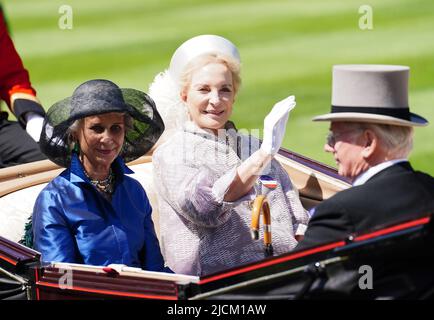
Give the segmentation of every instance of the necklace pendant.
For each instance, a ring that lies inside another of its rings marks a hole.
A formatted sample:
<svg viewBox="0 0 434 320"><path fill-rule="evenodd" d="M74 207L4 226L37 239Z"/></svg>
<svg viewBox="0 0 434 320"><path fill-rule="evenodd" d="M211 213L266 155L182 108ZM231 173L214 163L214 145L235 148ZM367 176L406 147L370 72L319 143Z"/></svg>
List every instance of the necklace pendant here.
<svg viewBox="0 0 434 320"><path fill-rule="evenodd" d="M87 173L85 170L85 174L89 180L91 184L95 186L97 190L106 194L111 195L113 191L114 178L114 174L110 168L109 174L107 178L102 180L97 180L91 179L91 178Z"/></svg>

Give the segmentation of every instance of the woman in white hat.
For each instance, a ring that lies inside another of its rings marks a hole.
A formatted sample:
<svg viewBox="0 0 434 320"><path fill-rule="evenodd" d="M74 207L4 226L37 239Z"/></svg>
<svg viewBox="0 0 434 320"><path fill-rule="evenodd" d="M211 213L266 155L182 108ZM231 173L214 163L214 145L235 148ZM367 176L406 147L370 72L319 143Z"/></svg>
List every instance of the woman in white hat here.
<svg viewBox="0 0 434 320"><path fill-rule="evenodd" d="M153 155L154 179L159 204L162 251L168 266L177 273L196 275L205 275L265 258L262 242L252 240L250 231L251 213L250 205L255 196L255 185L262 173L277 181L278 187L267 195L271 206L274 254L279 254L289 251L297 244L296 236L303 234L308 217L286 172L273 157L280 148L290 110L296 105L293 95L276 104L265 120L264 140L259 149L259 140L237 133L233 123L229 121L234 101L240 85L240 58L237 48L227 39L213 35L202 35L186 41L174 53L168 71L157 76L150 88L150 94L155 100L166 127L165 137Z"/></svg>

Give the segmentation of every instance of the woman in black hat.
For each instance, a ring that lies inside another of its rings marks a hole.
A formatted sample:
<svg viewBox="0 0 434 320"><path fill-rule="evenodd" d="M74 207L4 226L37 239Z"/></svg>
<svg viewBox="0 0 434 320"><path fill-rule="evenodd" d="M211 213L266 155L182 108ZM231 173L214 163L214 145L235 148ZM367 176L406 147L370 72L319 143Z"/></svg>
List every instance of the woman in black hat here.
<svg viewBox="0 0 434 320"><path fill-rule="evenodd" d="M131 161L146 153L153 145L164 130L164 126L152 100L145 93L132 89L121 89L115 84L107 80L90 80L79 86L74 92L72 96L57 103L48 110L40 140L41 149L51 160L67 169L47 185L39 195L36 201L33 214L34 248L41 252L43 261L55 261L96 265L121 264L156 271L164 270L164 264L151 217L152 210L145 192L139 182L128 176L132 172L123 161Z"/></svg>

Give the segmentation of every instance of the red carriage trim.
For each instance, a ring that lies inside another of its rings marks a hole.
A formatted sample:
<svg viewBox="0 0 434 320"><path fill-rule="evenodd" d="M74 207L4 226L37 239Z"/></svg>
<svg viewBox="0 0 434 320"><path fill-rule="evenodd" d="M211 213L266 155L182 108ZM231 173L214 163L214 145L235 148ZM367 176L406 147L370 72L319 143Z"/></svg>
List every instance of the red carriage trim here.
<svg viewBox="0 0 434 320"><path fill-rule="evenodd" d="M377 231L363 235L359 236L354 239L354 241L361 241L369 239L383 235L409 228L429 223L431 219L431 217L425 217L423 218L404 223L394 226Z"/></svg>
<svg viewBox="0 0 434 320"><path fill-rule="evenodd" d="M123 292L111 290L94 289L82 287L74 286L70 289L61 289L63 290L67 290L85 292L100 294L109 295L128 297L130 298L132 297L148 299L171 300L178 300L177 296L154 295L148 294L144 294L128 292ZM52 287L53 288L60 289L59 285L43 281L39 281L35 283L38 286Z"/></svg>
<svg viewBox="0 0 434 320"><path fill-rule="evenodd" d="M266 261L237 269L203 278L199 282L200 285L248 272L299 258L313 254L345 246L348 242L344 241L340 241L325 245L283 256L283 257L272 258ZM373 232L356 237L353 241L361 241L384 235L398 231L411 228L417 226L428 224L431 220L431 216L420 218L421 219L414 220Z"/></svg>

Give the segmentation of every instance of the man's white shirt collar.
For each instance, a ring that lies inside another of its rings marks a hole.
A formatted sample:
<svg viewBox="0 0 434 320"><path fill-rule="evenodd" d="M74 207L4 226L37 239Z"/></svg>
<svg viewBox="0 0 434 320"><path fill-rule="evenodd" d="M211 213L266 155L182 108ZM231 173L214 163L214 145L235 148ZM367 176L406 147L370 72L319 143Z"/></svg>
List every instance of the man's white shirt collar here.
<svg viewBox="0 0 434 320"><path fill-rule="evenodd" d="M356 178L352 185L357 186L362 185L372 177L381 171L382 171L389 167L398 163L404 162L408 162L408 160L406 159L395 159L393 160L387 161L372 167L360 175Z"/></svg>

